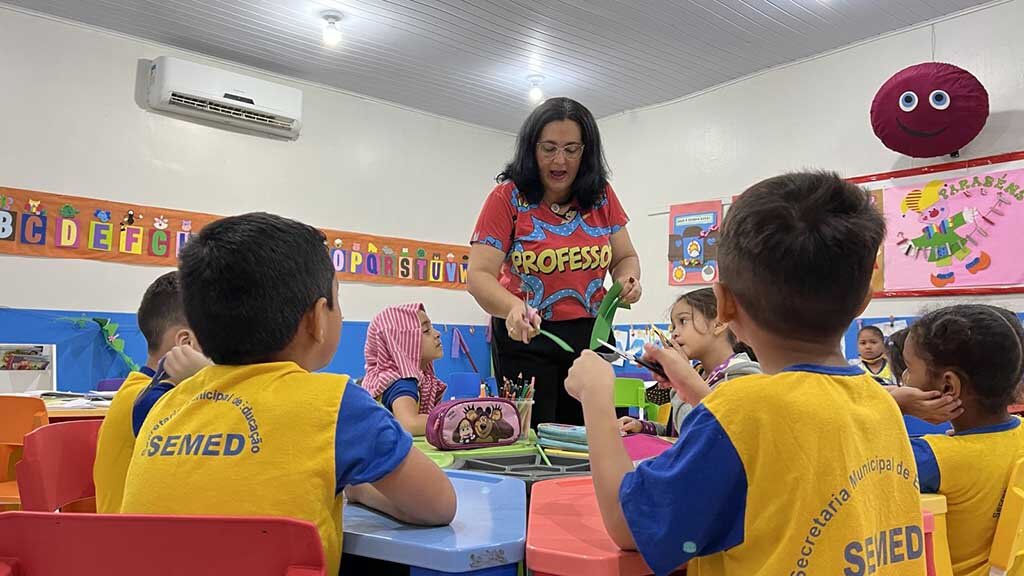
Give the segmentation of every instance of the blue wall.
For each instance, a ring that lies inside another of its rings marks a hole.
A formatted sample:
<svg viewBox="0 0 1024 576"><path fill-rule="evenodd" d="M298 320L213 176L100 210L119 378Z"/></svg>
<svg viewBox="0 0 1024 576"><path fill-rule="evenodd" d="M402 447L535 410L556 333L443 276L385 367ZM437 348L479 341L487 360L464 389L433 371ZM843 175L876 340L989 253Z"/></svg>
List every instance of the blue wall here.
<svg viewBox="0 0 1024 576"><path fill-rule="evenodd" d="M125 340L125 352L141 365L146 360L146 345L136 322L135 314L88 311L39 310L0 308L0 343L56 344L58 352L57 365L59 390L82 392L94 389L98 380L125 376L128 367L103 342L99 326L91 321L82 329L65 318L106 318L119 324L118 334ZM482 326L435 324L442 336L446 356L434 363L436 372L443 380L449 373L474 371L463 354L457 359L452 358L452 336L456 327L466 342L479 369L486 375L491 375L489 343L485 340L486 328ZM349 321L344 324L340 346L334 358L324 371L362 376L364 367L363 352L368 322ZM889 317L866 317L854 322L844 336L844 351L849 358L855 358L857 333L861 325L888 323ZM650 377L634 365L615 367L619 376ZM917 316L898 316L893 319L912 322ZM628 331L632 325L617 325L615 329ZM619 347L625 349L629 344L618 342ZM667 329L666 325L658 324L659 328ZM1024 321L1024 312L1019 315Z"/></svg>
<svg viewBox="0 0 1024 576"><path fill-rule="evenodd" d="M866 317L855 320L845 334L843 339L844 345L844 352L847 358L854 359L858 357L857 344L857 337L860 330L863 326L870 325L880 325L887 324L892 321L898 321L902 320L906 321L908 325L912 324L919 316L895 316L891 317ZM1024 323L1024 312L1018 312L1017 316Z"/></svg>
<svg viewBox="0 0 1024 576"><path fill-rule="evenodd" d="M122 377L127 374L128 368L118 356L105 345L98 325L90 321L83 329L62 318L106 318L119 324L118 334L125 340L125 352L141 365L146 361L146 344L137 324L135 314L88 311L39 310L0 308L0 343L55 344L57 349L58 390L81 392L92 390L100 379ZM474 371L463 353L457 360L452 358L452 336L457 328L468 346L478 368L486 375L490 375L489 345L485 340L485 328L481 326L434 324L441 333L445 357L435 362L435 371L443 379L452 372L469 372ZM334 358L324 371L362 376L364 368L363 352L368 322L346 321L343 326L341 343Z"/></svg>

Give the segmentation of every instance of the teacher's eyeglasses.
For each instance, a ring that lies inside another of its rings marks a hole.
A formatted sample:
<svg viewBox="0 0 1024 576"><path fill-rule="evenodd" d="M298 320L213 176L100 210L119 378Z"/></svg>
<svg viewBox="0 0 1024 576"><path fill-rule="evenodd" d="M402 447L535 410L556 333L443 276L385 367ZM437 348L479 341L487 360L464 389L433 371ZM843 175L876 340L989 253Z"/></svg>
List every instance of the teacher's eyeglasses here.
<svg viewBox="0 0 1024 576"><path fill-rule="evenodd" d="M552 142L545 141L537 143L537 149L541 157L547 160L554 159L560 151L561 151L566 160L576 160L580 158L584 148L584 144L573 143L563 146L559 146Z"/></svg>

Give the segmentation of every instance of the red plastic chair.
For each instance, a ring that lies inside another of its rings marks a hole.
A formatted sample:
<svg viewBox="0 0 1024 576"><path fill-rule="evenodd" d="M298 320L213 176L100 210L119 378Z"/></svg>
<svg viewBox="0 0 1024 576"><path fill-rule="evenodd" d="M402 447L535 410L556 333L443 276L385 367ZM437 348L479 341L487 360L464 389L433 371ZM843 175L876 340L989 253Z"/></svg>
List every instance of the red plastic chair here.
<svg viewBox="0 0 1024 576"><path fill-rule="evenodd" d="M24 436L32 430L48 423L48 416L44 402L40 398L12 396L0 396L0 510L6 505L18 505L20 501L17 483L15 479L15 464L21 457Z"/></svg>
<svg viewBox="0 0 1024 576"><path fill-rule="evenodd" d="M20 493L22 510L31 511L51 512L76 504L74 512L95 512L95 488L93 480L93 466L95 458L98 433L103 420L82 420L52 424L36 429L25 436L23 456L16 466L18 486Z"/></svg>
<svg viewBox="0 0 1024 576"><path fill-rule="evenodd" d="M0 512L0 575L31 576L57 574L74 574L78 576L168 576L186 574L193 576L249 575L254 576L325 576L325 570L322 546L315 526L308 522L284 518L242 518L194 516L170 516L83 514L68 514L37 512Z"/></svg>

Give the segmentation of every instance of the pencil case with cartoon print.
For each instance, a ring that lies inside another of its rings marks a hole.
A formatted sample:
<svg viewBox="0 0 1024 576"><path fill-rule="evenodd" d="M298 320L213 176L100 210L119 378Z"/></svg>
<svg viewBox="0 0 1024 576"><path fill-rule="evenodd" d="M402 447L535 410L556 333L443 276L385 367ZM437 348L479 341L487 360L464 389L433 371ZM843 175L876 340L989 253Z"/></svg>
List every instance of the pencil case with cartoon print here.
<svg viewBox="0 0 1024 576"><path fill-rule="evenodd" d="M426 439L429 444L440 450L462 450L509 445L516 442L520 434L520 419L516 407L509 399L484 397L480 398L450 400L434 407L429 413L426 426Z"/></svg>

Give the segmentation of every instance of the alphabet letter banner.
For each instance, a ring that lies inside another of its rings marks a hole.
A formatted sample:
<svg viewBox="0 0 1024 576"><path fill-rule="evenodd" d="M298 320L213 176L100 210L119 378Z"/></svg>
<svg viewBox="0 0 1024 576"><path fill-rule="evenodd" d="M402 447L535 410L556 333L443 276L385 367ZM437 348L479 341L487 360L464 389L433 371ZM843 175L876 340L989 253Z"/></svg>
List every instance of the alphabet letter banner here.
<svg viewBox="0 0 1024 576"><path fill-rule="evenodd" d="M0 187L0 254L49 258L66 258L110 261L124 264L175 267L179 251L204 226L220 218L214 215L57 194ZM460 290L466 290L469 246L435 243L321 228L327 238L327 248L340 281L427 286Z"/></svg>

